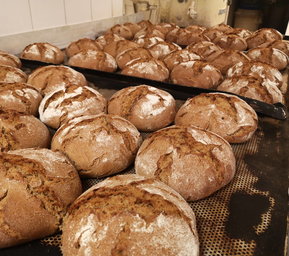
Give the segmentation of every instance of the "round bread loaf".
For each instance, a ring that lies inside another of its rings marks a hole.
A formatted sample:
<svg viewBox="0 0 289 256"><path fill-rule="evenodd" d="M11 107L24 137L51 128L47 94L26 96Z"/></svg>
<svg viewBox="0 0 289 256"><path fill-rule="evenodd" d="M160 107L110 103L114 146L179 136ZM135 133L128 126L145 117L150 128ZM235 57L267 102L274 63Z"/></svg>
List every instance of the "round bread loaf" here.
<svg viewBox="0 0 289 256"><path fill-rule="evenodd" d="M276 40L282 40L283 36L280 32L272 28L261 28L253 33L250 37L248 37L246 41L247 41L248 47L250 49L258 47L266 47L272 42Z"/></svg>
<svg viewBox="0 0 289 256"><path fill-rule="evenodd" d="M133 39L134 35L130 28L128 26L124 25L117 24L115 25L109 29L108 33L110 33L115 34L128 40L129 40Z"/></svg>
<svg viewBox="0 0 289 256"><path fill-rule="evenodd" d="M36 115L38 114L38 107L42 99L42 97L38 90L28 84L22 83L0 83L0 108L11 110L15 110L15 111L27 114Z"/></svg>
<svg viewBox="0 0 289 256"><path fill-rule="evenodd" d="M195 126L216 133L225 139L230 143L243 143L251 138L256 130L258 125L258 118L256 113L253 108L244 101L237 97L232 95L220 93L203 93L187 100L184 105L182 105L177 113L175 120L175 124L181 126Z"/></svg>
<svg viewBox="0 0 289 256"><path fill-rule="evenodd" d="M141 31L141 26L140 26L136 23L127 22L122 25L128 28L129 28L133 35L134 36L140 29Z"/></svg>
<svg viewBox="0 0 289 256"><path fill-rule="evenodd" d="M247 45L246 40L241 37L237 35L231 34L224 34L214 39L213 42L220 47L224 49L228 49L235 50L243 51L247 49Z"/></svg>
<svg viewBox="0 0 289 256"><path fill-rule="evenodd" d="M283 81L283 77L279 70L268 64L262 62L254 61L250 61L243 63L241 62L236 64L228 70L227 75L227 77L238 76L243 75L252 76L257 78L261 78L267 83L272 83L276 85L279 89L282 85Z"/></svg>
<svg viewBox="0 0 289 256"><path fill-rule="evenodd" d="M135 42L140 45L139 46L144 48L148 48L159 42L163 42L164 40L162 38L156 37L152 37L146 38L148 37L141 37L143 38L139 38L135 39Z"/></svg>
<svg viewBox="0 0 289 256"><path fill-rule="evenodd" d="M94 40L87 38L83 38L69 44L65 50L68 57L70 57L84 50L101 50L101 46Z"/></svg>
<svg viewBox="0 0 289 256"><path fill-rule="evenodd" d="M158 59L162 59L169 54L175 51L180 50L181 50L181 47L173 43L165 42L159 42L148 48L148 49L154 58Z"/></svg>
<svg viewBox="0 0 289 256"><path fill-rule="evenodd" d="M25 83L27 80L27 75L22 70L11 66L1 65L0 66L0 82L9 83L15 83L13 82L20 83Z"/></svg>
<svg viewBox="0 0 289 256"><path fill-rule="evenodd" d="M286 67L289 63L289 57L283 52L275 48L269 47L265 48L258 48L252 49L247 52L247 55L253 60L263 62L269 64L273 66L279 70L282 70L286 68Z"/></svg>
<svg viewBox="0 0 289 256"><path fill-rule="evenodd" d="M117 35L115 34L107 33L105 34L101 36L100 36L95 40L98 46L103 50L103 49L106 45L111 43L115 41L125 40L124 38Z"/></svg>
<svg viewBox="0 0 289 256"><path fill-rule="evenodd" d="M152 27L145 28L140 30L134 35L134 39L142 38L157 37L162 38L164 41L165 37L165 36L160 30L156 29L152 26Z"/></svg>
<svg viewBox="0 0 289 256"><path fill-rule="evenodd" d="M206 29L205 32L204 30L202 34L208 38L212 41L218 37L220 37L225 34L224 32L219 30L220 29L211 28Z"/></svg>
<svg viewBox="0 0 289 256"><path fill-rule="evenodd" d="M188 127L173 126L156 131L149 137L145 139L138 152L135 162L135 169L137 174L149 178L157 178L171 187L183 196L185 200L190 201L205 198L229 183L232 179L235 173L235 158L230 144L224 139L214 133L200 129L196 127Z"/></svg>
<svg viewBox="0 0 289 256"><path fill-rule="evenodd" d="M202 57L203 60L210 61L217 57L223 50L220 47L216 45L212 42L206 41L202 41L195 44L191 44L186 47L187 50L195 53Z"/></svg>
<svg viewBox="0 0 289 256"><path fill-rule="evenodd" d="M154 25L154 28L158 30L164 35L166 36L167 33L172 30L176 28L177 26L178 28L178 26L172 23L168 23L162 22L164 23L161 23Z"/></svg>
<svg viewBox="0 0 289 256"><path fill-rule="evenodd" d="M210 63L211 64L221 71L221 72L225 76L229 68L240 62L244 63L249 61L250 59L245 53L235 50L225 50L222 52L213 59Z"/></svg>
<svg viewBox="0 0 289 256"><path fill-rule="evenodd" d="M165 41L167 42L176 43L178 38L178 33L180 29L181 28L177 27L173 29L166 34Z"/></svg>
<svg viewBox="0 0 289 256"><path fill-rule="evenodd" d="M195 60L201 60L201 57L197 54L186 49L182 49L184 50L178 50L171 53L164 57L163 61L167 67L170 71L177 65L181 63L190 61Z"/></svg>
<svg viewBox="0 0 289 256"><path fill-rule="evenodd" d="M169 77L169 71L163 62L159 60L155 59L152 59L147 61L139 60L134 61L128 65L123 69L121 73L125 75L133 76L150 79L153 80L162 81L166 81Z"/></svg>
<svg viewBox="0 0 289 256"><path fill-rule="evenodd" d="M235 31L233 30L235 29L230 26L226 24L222 23L219 24L212 27L211 28L211 29L215 29L223 32L229 33L233 31Z"/></svg>
<svg viewBox="0 0 289 256"><path fill-rule="evenodd" d="M173 122L176 112L176 104L174 98L167 92L150 86L144 85L140 85L138 86L128 87L116 92L110 99L108 103L108 113L118 115L128 120L135 125L138 130L145 131L154 131L165 127Z"/></svg>
<svg viewBox="0 0 289 256"><path fill-rule="evenodd" d="M179 29L178 32L178 36L176 42L179 45L183 46L187 46L190 44L194 44L203 41L210 41L210 39L206 36L204 34L195 32L185 29Z"/></svg>
<svg viewBox="0 0 289 256"><path fill-rule="evenodd" d="M115 72L117 68L117 64L115 58L108 54L108 53L98 50L84 50L69 58L68 63L68 65L85 68L103 71L110 72Z"/></svg>
<svg viewBox="0 0 289 256"><path fill-rule="evenodd" d="M219 85L217 89L223 91L234 93L242 96L254 99L265 102L271 104L280 102L282 103L284 101L283 96L279 88L275 84L267 82L260 78L249 76L241 75L243 76L235 76L226 79Z"/></svg>
<svg viewBox="0 0 289 256"><path fill-rule="evenodd" d="M130 175L121 175L109 178L98 184L92 187L78 198L70 208L68 213L64 220L62 240L62 251L64 256L75 255L81 256L89 254L102 256L111 255L131 255L146 256L150 255L159 256L199 256L199 244L195 216L191 208L179 194L165 184L153 179L146 179L137 175Z"/></svg>
<svg viewBox="0 0 289 256"><path fill-rule="evenodd" d="M239 36L245 39L246 39L252 35L252 32L247 29L241 28L233 28L233 30L228 33L233 34L234 34Z"/></svg>
<svg viewBox="0 0 289 256"><path fill-rule="evenodd" d="M273 41L269 46L269 47L278 49L279 50L283 52L289 57L289 41L285 40L275 40L277 41Z"/></svg>
<svg viewBox="0 0 289 256"><path fill-rule="evenodd" d="M20 55L21 58L26 59L40 61L53 64L60 64L64 62L64 58L65 56L63 52L56 46L53 45L49 43L34 43L26 46L23 50Z"/></svg>
<svg viewBox="0 0 289 256"><path fill-rule="evenodd" d="M175 84L178 84L191 87L199 87L208 89L211 88L216 88L222 80L222 75L220 71L213 66L208 63L204 61L190 61L184 62L179 64L175 66L171 72L170 77L171 81Z"/></svg>
<svg viewBox="0 0 289 256"><path fill-rule="evenodd" d="M125 51L129 49L140 47L138 44L132 41L126 40L120 40L118 41L113 41L104 46L104 47L103 51L107 53L113 57L116 58L116 56Z"/></svg>
<svg viewBox="0 0 289 256"><path fill-rule="evenodd" d="M40 120L33 116L21 113L11 110L0 110L0 146L1 152L17 149L38 147L43 148L47 148L50 143L50 134L48 129Z"/></svg>
<svg viewBox="0 0 289 256"><path fill-rule="evenodd" d="M0 248L8 247L44 237L55 233L60 225L69 205L81 194L81 183L76 170L63 154L46 149L22 149L0 154L0 194L1 198L0 205L1 210L0 239Z"/></svg>
<svg viewBox="0 0 289 256"><path fill-rule="evenodd" d="M55 90L69 86L72 84L83 86L87 85L87 82L83 74L80 73L69 67L65 66L60 66L48 65L50 66L45 66L37 68L29 75L27 82L29 84L35 88L43 94L46 94Z"/></svg>
<svg viewBox="0 0 289 256"><path fill-rule="evenodd" d="M3 51L0 51L0 65L4 65L13 67L17 68L21 68L22 64L20 59L16 56Z"/></svg>
<svg viewBox="0 0 289 256"><path fill-rule="evenodd" d="M117 64L120 69L123 69L127 66L126 65L136 60L142 60L147 61L153 58L152 57L150 51L144 48L138 47L140 48L135 48L129 49L117 55L116 60Z"/></svg>
<svg viewBox="0 0 289 256"><path fill-rule="evenodd" d="M128 121L118 116L114 115L98 114L100 115L94 115L75 118L61 126L53 136L51 148L54 150L58 150L64 152L74 164L81 175L87 177L101 177L110 175L121 171L128 167L133 162L141 141L141 136L137 129Z"/></svg>
<svg viewBox="0 0 289 256"><path fill-rule="evenodd" d="M205 31L206 29L207 28L199 25L197 25L193 24L195 25L190 25L185 28L186 30L199 34Z"/></svg>
<svg viewBox="0 0 289 256"><path fill-rule="evenodd" d="M58 127L67 122L75 117L98 114L101 113L106 112L107 103L105 98L97 91L87 86L82 87L76 85L72 85L72 86L54 91L46 95L43 99L39 107L40 120L47 125L55 129L60 128Z"/></svg>
<svg viewBox="0 0 289 256"><path fill-rule="evenodd" d="M147 28L153 26L153 24L148 20L143 20L137 23L142 29Z"/></svg>

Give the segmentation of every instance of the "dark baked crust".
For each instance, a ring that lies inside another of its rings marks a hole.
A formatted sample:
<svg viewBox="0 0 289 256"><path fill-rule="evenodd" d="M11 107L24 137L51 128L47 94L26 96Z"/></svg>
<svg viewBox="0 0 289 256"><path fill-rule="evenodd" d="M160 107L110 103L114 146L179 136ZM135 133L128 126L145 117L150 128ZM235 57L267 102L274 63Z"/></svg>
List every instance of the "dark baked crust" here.
<svg viewBox="0 0 289 256"><path fill-rule="evenodd" d="M11 83L17 82L24 83L27 81L27 75L22 70L15 67L3 65L0 65L0 82Z"/></svg>
<svg viewBox="0 0 289 256"><path fill-rule="evenodd" d="M87 49L94 50L101 50L100 44L95 41L95 40L87 38L83 38L76 41L72 42L67 46L65 50L68 57L70 57L84 50L89 50Z"/></svg>

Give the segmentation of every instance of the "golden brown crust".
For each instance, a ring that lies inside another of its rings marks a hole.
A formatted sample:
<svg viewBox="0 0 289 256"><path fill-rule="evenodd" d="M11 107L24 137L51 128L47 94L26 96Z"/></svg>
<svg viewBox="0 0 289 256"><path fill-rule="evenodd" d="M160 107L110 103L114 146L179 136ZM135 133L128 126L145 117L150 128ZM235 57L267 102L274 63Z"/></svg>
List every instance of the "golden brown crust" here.
<svg viewBox="0 0 289 256"><path fill-rule="evenodd" d="M17 68L21 68L22 64L20 59L16 56L3 51L0 51L0 65L12 66L13 67Z"/></svg>
<svg viewBox="0 0 289 256"><path fill-rule="evenodd" d="M104 47L103 51L109 54L113 57L116 58L116 56L125 51L129 49L140 47L138 44L132 41L126 40L120 40L118 41L113 41L104 46Z"/></svg>
<svg viewBox="0 0 289 256"><path fill-rule="evenodd" d="M273 41L270 45L267 46L270 47L275 48L282 51L283 52L289 57L289 41L285 40L275 40L277 41Z"/></svg>
<svg viewBox="0 0 289 256"><path fill-rule="evenodd" d="M115 34L128 40L129 40L133 39L134 35L135 34L131 31L130 27L123 24L122 25L118 24L115 25L109 29L108 33L110 33Z"/></svg>
<svg viewBox="0 0 289 256"><path fill-rule="evenodd" d="M105 33L104 35L100 36L95 40L96 42L102 50L103 50L103 49L106 45L111 43L112 42L116 41L125 40L124 38L119 36L115 34L109 33Z"/></svg>
<svg viewBox="0 0 289 256"><path fill-rule="evenodd" d="M163 42L159 42L148 48L148 49L152 55L155 59L162 59L168 55L169 54L175 51L180 50L181 50L181 47L173 43Z"/></svg>
<svg viewBox="0 0 289 256"><path fill-rule="evenodd" d="M200 32L200 33L185 29L179 29L177 34L177 38L176 43L179 45L186 46L190 44L194 44L203 41L210 41L210 39L205 35Z"/></svg>
<svg viewBox="0 0 289 256"><path fill-rule="evenodd" d="M141 37L143 38L139 38L135 40L136 43L140 45L140 47L147 48L148 48L159 42L163 42L164 40L162 38L156 37L152 37L146 38L148 37Z"/></svg>
<svg viewBox="0 0 289 256"><path fill-rule="evenodd" d="M1 65L0 66L0 82L11 83L17 82L24 83L27 81L27 76L22 70L11 66Z"/></svg>
<svg viewBox="0 0 289 256"><path fill-rule="evenodd" d="M67 46L65 50L68 57L70 57L82 51L83 50L90 50L88 49L95 50L101 50L100 46L99 45L96 41L88 38L83 38L76 41L72 42Z"/></svg>
<svg viewBox="0 0 289 256"><path fill-rule="evenodd" d="M243 51L247 49L247 45L246 40L241 37L237 35L231 34L224 34L226 35L222 35L214 39L213 42L220 47L224 49L229 49L234 50Z"/></svg>

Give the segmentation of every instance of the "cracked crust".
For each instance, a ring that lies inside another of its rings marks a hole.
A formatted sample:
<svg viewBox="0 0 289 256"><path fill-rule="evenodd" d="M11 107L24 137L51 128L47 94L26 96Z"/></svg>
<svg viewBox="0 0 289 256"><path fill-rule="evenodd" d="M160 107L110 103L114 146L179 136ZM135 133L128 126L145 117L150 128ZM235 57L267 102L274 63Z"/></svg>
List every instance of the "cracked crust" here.
<svg viewBox="0 0 289 256"><path fill-rule="evenodd" d="M232 179L235 173L235 158L232 150L228 142L221 137L211 132L200 129L196 127L186 127L173 126L160 130L154 133L144 141L139 150L135 162L135 169L137 174L149 178L154 177L164 182L181 194L187 201L191 201L205 198L229 183Z"/></svg>
<svg viewBox="0 0 289 256"><path fill-rule="evenodd" d="M23 149L0 154L0 182L1 186L0 193L0 248L8 247L50 235L56 232L62 221L68 206L81 194L81 183L76 170L61 153L57 153L47 149Z"/></svg>
<svg viewBox="0 0 289 256"><path fill-rule="evenodd" d="M62 241L62 251L64 255L84 255L88 253L92 255L109 255L113 256L120 255L143 256L147 255L166 256L175 256L186 255L199 256L199 245L194 214L188 204L184 201L182 197L169 187L164 184L153 179L148 179L135 175L122 175L107 179L91 188L75 201L64 221Z"/></svg>
<svg viewBox="0 0 289 256"><path fill-rule="evenodd" d="M19 82L20 83L25 83L27 80L27 75L21 69L9 66L4 65L0 65L0 82L9 83Z"/></svg>
<svg viewBox="0 0 289 256"><path fill-rule="evenodd" d="M75 165L80 174L80 175L88 177L98 177L107 176L121 171L128 167L133 161L141 141L140 133L138 131L130 122L118 116L112 115L100 114L98 115L94 115L76 118L63 125L58 129L53 138L51 147L52 149L61 151L66 154Z"/></svg>
<svg viewBox="0 0 289 256"><path fill-rule="evenodd" d="M229 49L234 50L243 51L247 49L247 45L246 40L241 37L237 35L231 34L226 34L219 36L213 40L214 43L223 49Z"/></svg>
<svg viewBox="0 0 289 256"><path fill-rule="evenodd" d="M113 57L114 58L121 53L129 49L140 47L138 44L132 41L126 40L117 40L119 41L114 41L110 42L104 46L103 51L107 53Z"/></svg>
<svg viewBox="0 0 289 256"><path fill-rule="evenodd" d="M192 125L215 133L226 139L229 143L242 143L250 139L256 130L258 125L258 117L254 110L246 102L235 96L218 93L204 93L187 100L183 106L179 110L175 119L175 124L181 126L190 126Z"/></svg>
<svg viewBox="0 0 289 256"><path fill-rule="evenodd" d="M181 50L181 47L173 43L165 42L159 42L148 48L148 49L152 55L155 59L162 59L164 58L169 54L175 51L180 50Z"/></svg>
<svg viewBox="0 0 289 256"><path fill-rule="evenodd" d="M100 46L95 40L87 38L83 38L69 44L66 48L65 50L68 57L70 57L82 51L83 50L89 50L87 49L96 50L101 50L101 48Z"/></svg>
<svg viewBox="0 0 289 256"><path fill-rule="evenodd" d="M4 65L13 67L17 68L21 68L22 64L20 59L16 56L3 51L0 51L0 65Z"/></svg>

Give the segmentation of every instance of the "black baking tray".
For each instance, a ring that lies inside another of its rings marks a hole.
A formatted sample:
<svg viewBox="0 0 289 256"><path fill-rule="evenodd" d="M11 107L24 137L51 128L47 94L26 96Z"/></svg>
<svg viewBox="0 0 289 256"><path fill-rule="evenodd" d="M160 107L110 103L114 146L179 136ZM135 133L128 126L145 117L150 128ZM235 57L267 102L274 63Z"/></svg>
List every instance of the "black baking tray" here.
<svg viewBox="0 0 289 256"><path fill-rule="evenodd" d="M200 250L202 256L232 256L236 255L245 256L286 256L286 245L285 241L287 233L288 193L289 145L289 119L280 120L268 117L263 113L259 118L258 129L251 140L242 144L232 145L237 161L237 170L236 175L230 184L207 198L190 204L196 215L198 231L200 239ZM0 256L16 256L20 255L39 256L55 256L62 255L58 245L50 245L45 238L14 247L0 250ZM120 79L121 75L75 68L77 71L82 71L86 78L98 88L115 90L132 85L140 84L139 79L128 77ZM155 86L170 91L175 98L182 101L196 94L196 90L192 91L182 87L166 88L173 85L153 81L145 79L145 84ZM24 68L36 68L37 66L26 65L23 61ZM84 187L88 187L89 180L83 180ZM199 93L205 91L202 89L196 89Z"/></svg>

